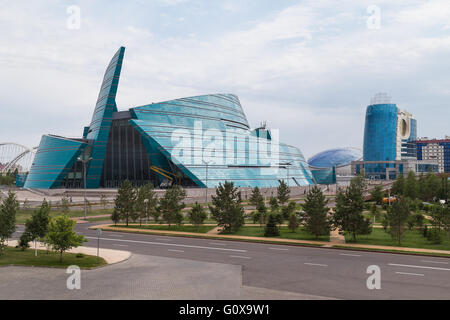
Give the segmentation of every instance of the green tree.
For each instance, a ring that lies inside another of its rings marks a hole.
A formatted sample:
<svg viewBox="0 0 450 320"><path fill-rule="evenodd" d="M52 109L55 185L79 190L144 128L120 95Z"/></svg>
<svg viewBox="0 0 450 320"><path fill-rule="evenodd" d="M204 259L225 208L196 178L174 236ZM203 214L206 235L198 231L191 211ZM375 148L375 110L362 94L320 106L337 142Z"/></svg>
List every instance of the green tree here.
<svg viewBox="0 0 450 320"><path fill-rule="evenodd" d="M371 234L371 223L369 219L364 218L363 214L364 206L364 197L365 183L363 175L359 175L351 180L350 185L346 190L339 189L336 198L336 205L332 220L335 228L338 228L340 233L347 232L351 234L354 242L357 242L357 235Z"/></svg>
<svg viewBox="0 0 450 320"><path fill-rule="evenodd" d="M6 245L6 241L12 236L16 229L15 223L16 221L16 214L19 208L19 204L17 200L14 192L8 191L7 197L5 198L0 206L0 254L4 254L4 249Z"/></svg>
<svg viewBox="0 0 450 320"><path fill-rule="evenodd" d="M276 214L271 213L269 216L268 222L265 228L265 231L264 236L268 237L279 236L280 234L279 229L277 225L277 219Z"/></svg>
<svg viewBox="0 0 450 320"><path fill-rule="evenodd" d="M103 209L107 209L106 208L108 204L108 200L105 194L102 194L100 198L100 203Z"/></svg>
<svg viewBox="0 0 450 320"><path fill-rule="evenodd" d="M282 207L281 212L282 216L284 220L288 220L292 213L293 214L295 212L296 208L296 202L294 201L290 201L287 206Z"/></svg>
<svg viewBox="0 0 450 320"><path fill-rule="evenodd" d="M288 228L294 233L299 226L299 221L297 216L293 213L292 213L289 218L288 221Z"/></svg>
<svg viewBox="0 0 450 320"><path fill-rule="evenodd" d="M437 244L442 242L442 230L445 226L446 222L446 209L444 205L440 204L436 204L434 205L433 205L430 213L432 220L432 225L433 227L427 234L428 239L434 243Z"/></svg>
<svg viewBox="0 0 450 320"><path fill-rule="evenodd" d="M69 210L69 201L67 197L68 196L64 196L61 198L61 202L60 207L63 214L68 214Z"/></svg>
<svg viewBox="0 0 450 320"><path fill-rule="evenodd" d="M135 204L136 198L136 193L131 184L130 180L125 180L122 184L120 188L118 189L118 193L115 199L115 207L114 212L111 218L114 222L124 220L125 220L127 226L129 225L129 221L134 215Z"/></svg>
<svg viewBox="0 0 450 320"><path fill-rule="evenodd" d="M397 196L401 196L404 194L404 190L405 180L402 174L400 174L394 182L392 186L391 192L392 194Z"/></svg>
<svg viewBox="0 0 450 320"><path fill-rule="evenodd" d="M30 241L33 241L35 246L35 256L37 256L37 241L44 239L48 231L48 227L50 219L50 209L45 199L41 205L41 207L33 212L31 218L26 220L25 225L25 233L28 234Z"/></svg>
<svg viewBox="0 0 450 320"><path fill-rule="evenodd" d="M275 197L271 197L269 201L269 204L271 208L271 213L277 213L279 208L279 203L277 198Z"/></svg>
<svg viewBox="0 0 450 320"><path fill-rule="evenodd" d="M120 210L118 207L115 207L111 215L111 220L113 221L115 225L120 222L122 218Z"/></svg>
<svg viewBox="0 0 450 320"><path fill-rule="evenodd" d="M242 205L241 193L234 186L233 182L226 182L222 186L221 182L216 189L216 195L212 197L212 205L209 206L210 211L215 220L218 222L218 226L223 228L221 232L228 233L236 232L244 223L244 209Z"/></svg>
<svg viewBox="0 0 450 320"><path fill-rule="evenodd" d="M83 242L87 241L83 235L77 235L74 229L76 222L68 217L64 215L55 218L51 220L48 227L48 231L45 242L52 246L53 250L59 252L60 256L60 262L62 262L63 254L66 251L72 248L80 246Z"/></svg>
<svg viewBox="0 0 450 320"><path fill-rule="evenodd" d="M158 198L156 193L154 190L153 185L149 183L145 187L145 195L144 204L145 216L147 220L148 221L150 217L151 217L155 218L154 219L156 223L158 219L160 214L158 210L157 211L158 203Z"/></svg>
<svg viewBox="0 0 450 320"><path fill-rule="evenodd" d="M407 204L402 198L392 204L388 210L386 217L389 223L390 231L392 238L397 240L398 244L401 245L401 241L404 233L406 230L406 225L408 220L410 216L410 212L409 208Z"/></svg>
<svg viewBox="0 0 450 320"><path fill-rule="evenodd" d="M191 210L189 211L188 216L189 221L195 226L196 226L197 232L199 228L199 225L203 224L205 219L207 218L207 214L205 210L201 205L196 202L193 206Z"/></svg>
<svg viewBox="0 0 450 320"><path fill-rule="evenodd" d="M290 189L285 181L281 180L279 185L277 188L277 197L278 203L282 206L289 201L290 193Z"/></svg>
<svg viewBox="0 0 450 320"><path fill-rule="evenodd" d="M371 199L373 202L374 200L376 204L381 205L382 203L384 193L381 185L377 185L370 191Z"/></svg>
<svg viewBox="0 0 450 320"><path fill-rule="evenodd" d="M440 200L444 200L447 204L449 202L450 198L450 177L445 174L442 174L440 178L440 186L437 195Z"/></svg>
<svg viewBox="0 0 450 320"><path fill-rule="evenodd" d="M314 235L317 240L321 235L329 235L330 231L330 221L327 215L329 211L327 204L328 202L323 194L321 189L315 186L307 193L307 196L303 205L305 229L308 232Z"/></svg>
<svg viewBox="0 0 450 320"><path fill-rule="evenodd" d="M159 200L159 204L158 208L163 218L169 225L169 228L173 224L181 224L183 219L182 210L186 206L182 201L186 198L186 193L179 185L174 185L166 191L163 197Z"/></svg>
<svg viewBox="0 0 450 320"><path fill-rule="evenodd" d="M414 200L417 197L418 193L418 185L415 173L413 171L409 171L408 175L404 183L404 197L407 197Z"/></svg>
<svg viewBox="0 0 450 320"><path fill-rule="evenodd" d="M430 173L428 173L426 177L425 185L425 192L423 201L432 202L438 195L440 185L440 181L438 177L434 174Z"/></svg>
<svg viewBox="0 0 450 320"><path fill-rule="evenodd" d="M254 206L257 207L263 203L264 203L264 198L260 191L261 190L257 187L256 187L252 189L252 193L249 199L249 204Z"/></svg>
<svg viewBox="0 0 450 320"><path fill-rule="evenodd" d="M32 241L30 235L26 232L24 232L21 236L19 240L18 247L23 251L29 248L30 247L29 242Z"/></svg>
<svg viewBox="0 0 450 320"><path fill-rule="evenodd" d="M151 210L156 210L157 204L157 200L155 192L154 193L152 184L147 184L142 186L135 191L137 195L135 205L135 211L141 227L142 223L143 218L148 220Z"/></svg>

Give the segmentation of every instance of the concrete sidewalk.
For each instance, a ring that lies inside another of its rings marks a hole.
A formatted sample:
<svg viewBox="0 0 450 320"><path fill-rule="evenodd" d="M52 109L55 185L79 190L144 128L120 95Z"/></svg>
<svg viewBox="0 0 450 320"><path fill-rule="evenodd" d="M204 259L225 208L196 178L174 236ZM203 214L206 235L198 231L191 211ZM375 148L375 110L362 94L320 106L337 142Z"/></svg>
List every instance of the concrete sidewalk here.
<svg viewBox="0 0 450 320"><path fill-rule="evenodd" d="M450 255L450 250L441 250L392 246L386 246L339 242L331 242L308 240L301 240L277 238L258 237L231 235L226 235L211 233L201 233L185 232L161 230L139 229L133 229L121 227L115 227L109 224L104 225L98 225L89 227L89 229L95 230L100 228L107 231L114 231L132 233L169 235L194 237L203 238L209 238L237 240L261 242L300 245L312 245L322 247L326 247L343 246L362 250L366 249L375 251L377 250L385 252L387 250L408 253L439 254Z"/></svg>

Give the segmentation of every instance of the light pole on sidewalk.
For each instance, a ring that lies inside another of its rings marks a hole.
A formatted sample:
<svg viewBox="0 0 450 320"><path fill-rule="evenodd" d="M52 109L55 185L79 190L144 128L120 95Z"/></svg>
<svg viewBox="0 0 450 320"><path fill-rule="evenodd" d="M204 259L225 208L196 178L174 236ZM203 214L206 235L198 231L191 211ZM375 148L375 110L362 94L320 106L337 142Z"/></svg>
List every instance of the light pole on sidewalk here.
<svg viewBox="0 0 450 320"><path fill-rule="evenodd" d="M207 205L208 201L208 166L211 162L212 161L208 161L202 160L202 162L206 165L205 170L206 168L206 182L205 199L205 205Z"/></svg>
<svg viewBox="0 0 450 320"><path fill-rule="evenodd" d="M79 156L77 160L83 163L83 172L84 190L84 220L88 219L87 218L87 211L86 192L86 168L87 164L93 159L91 157L81 156Z"/></svg>

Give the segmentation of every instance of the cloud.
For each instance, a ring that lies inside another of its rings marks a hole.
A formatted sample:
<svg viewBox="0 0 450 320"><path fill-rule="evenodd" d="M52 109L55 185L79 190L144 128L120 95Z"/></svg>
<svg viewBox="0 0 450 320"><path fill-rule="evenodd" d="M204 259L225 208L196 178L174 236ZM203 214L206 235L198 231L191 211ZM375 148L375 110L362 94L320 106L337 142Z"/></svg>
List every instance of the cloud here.
<svg viewBox="0 0 450 320"><path fill-rule="evenodd" d="M252 16L229 15L226 25L217 24L224 14L224 3L215 4L218 14L213 16L211 8L192 1L180 10L176 5L185 1L159 1L166 9L143 2L123 7L117 4L106 11L102 3L80 2L83 21L81 30L67 31L65 6L56 1L50 1L44 6L32 5L26 10L21 3L0 8L1 41L9 45L0 47L0 94L3 106L9 108L1 134L4 139L36 145L42 133L50 132L65 135L79 135L83 125L89 123L105 68L109 60L120 45L127 46L117 100L120 108L125 109L138 105L186 96L220 92L238 93L251 124L255 126L266 119L272 128L280 128L282 141L300 147L308 157L326 148L346 146L361 147L365 108L374 92L387 91L401 107L413 113L419 121L419 135L439 136L446 134L450 81L446 72L449 68L450 36L446 29L449 6L446 1L378 1L381 11L382 24L380 30L369 30L366 25L368 1L305 0L295 5L264 10L264 2L259 2L260 10ZM26 133L15 135L17 119L21 120ZM183 23L161 26L169 20L176 21L180 16L185 19ZM203 12L200 20L195 12ZM438 117L433 116L437 112L445 114ZM241 12L246 5L239 3Z"/></svg>

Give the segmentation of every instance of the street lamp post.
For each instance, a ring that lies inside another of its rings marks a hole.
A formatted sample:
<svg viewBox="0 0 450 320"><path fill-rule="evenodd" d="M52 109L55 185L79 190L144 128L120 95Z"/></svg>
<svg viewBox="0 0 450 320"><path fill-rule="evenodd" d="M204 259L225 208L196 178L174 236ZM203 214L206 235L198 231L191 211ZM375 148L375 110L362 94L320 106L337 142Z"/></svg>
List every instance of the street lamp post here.
<svg viewBox="0 0 450 320"><path fill-rule="evenodd" d="M284 163L280 163L280 165L284 165L287 171L287 182L286 180L288 188L289 188L289 168L292 164L292 162L286 162Z"/></svg>
<svg viewBox="0 0 450 320"><path fill-rule="evenodd" d="M87 211L86 192L86 166L89 161L93 159L91 157L85 158L87 157L80 156L77 160L83 163L83 172L84 190L84 220L88 219L87 218Z"/></svg>
<svg viewBox="0 0 450 320"><path fill-rule="evenodd" d="M211 161L207 161L203 160L202 161L206 166L205 165L206 175L206 181L205 198L205 206L208 202L208 166L210 162L211 164Z"/></svg>

